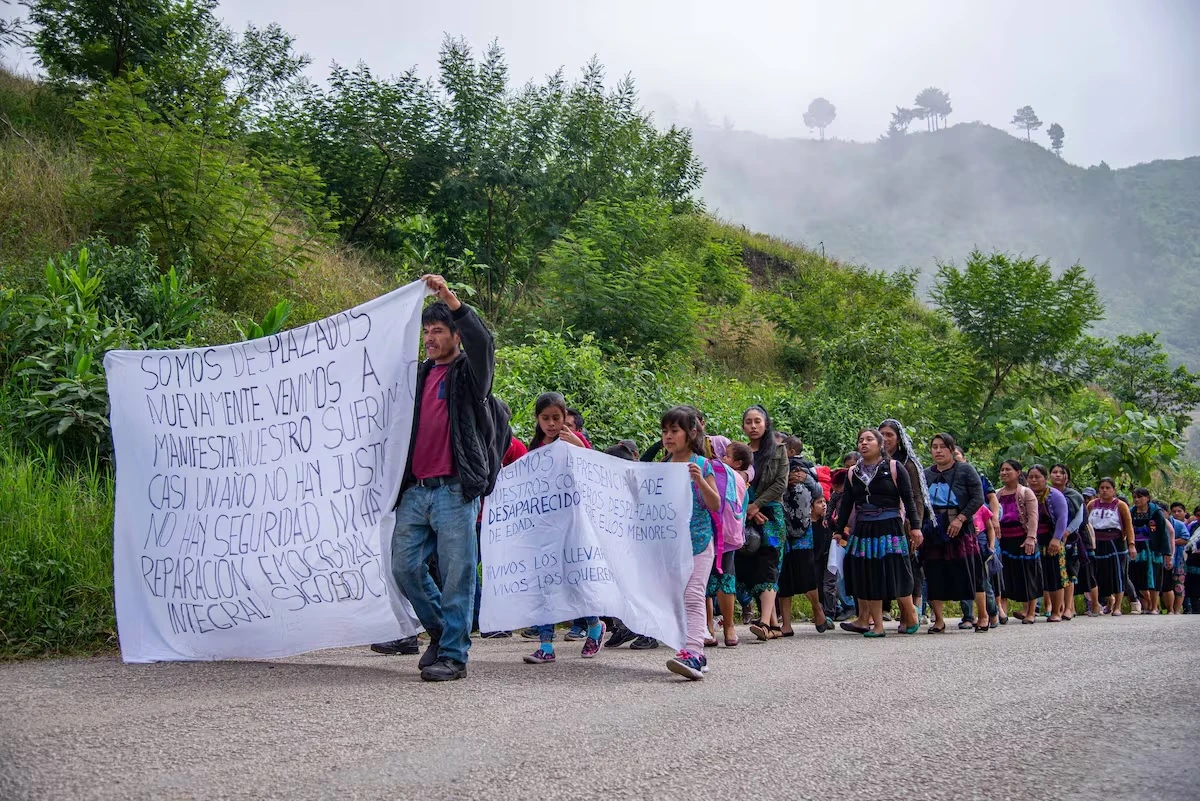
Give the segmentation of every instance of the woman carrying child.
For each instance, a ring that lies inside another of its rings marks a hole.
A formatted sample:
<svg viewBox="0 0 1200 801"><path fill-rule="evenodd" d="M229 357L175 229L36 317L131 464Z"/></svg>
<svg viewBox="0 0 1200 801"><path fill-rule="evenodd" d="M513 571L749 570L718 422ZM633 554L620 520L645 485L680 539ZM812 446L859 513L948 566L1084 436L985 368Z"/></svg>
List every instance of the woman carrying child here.
<svg viewBox="0 0 1200 801"><path fill-rule="evenodd" d="M781 617L782 637L793 637L794 633L791 623L793 595L805 595L812 605L816 630L821 634L833 628L824 614L818 589L822 584L825 564L821 564L818 572L814 534L813 517L819 503L819 517L823 517L825 502L823 494L819 490L815 498L805 481L808 470L801 457L791 456L789 462L788 485L783 497L784 518L787 535L786 546L779 582L779 609Z"/></svg>
<svg viewBox="0 0 1200 801"><path fill-rule="evenodd" d="M736 572L739 588L744 587L759 599L760 619L751 621L750 630L761 641L782 637L782 628L776 624L776 599L783 546L786 536L781 500L787 485L789 467L785 450L777 441L770 416L761 405L748 407L743 416L743 429L754 457L754 473L747 499L746 520L748 540L752 532L761 536L759 547L752 552L738 551Z"/></svg>

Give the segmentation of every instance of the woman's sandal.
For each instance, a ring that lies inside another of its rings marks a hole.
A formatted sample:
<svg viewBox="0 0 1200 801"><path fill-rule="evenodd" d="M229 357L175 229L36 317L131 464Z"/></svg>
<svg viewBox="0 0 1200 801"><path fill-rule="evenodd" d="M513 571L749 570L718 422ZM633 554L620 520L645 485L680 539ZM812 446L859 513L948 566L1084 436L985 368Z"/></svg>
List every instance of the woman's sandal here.
<svg viewBox="0 0 1200 801"><path fill-rule="evenodd" d="M768 627L770 635L770 639L778 639L784 636L792 636L790 635L784 635L781 627L772 625Z"/></svg>
<svg viewBox="0 0 1200 801"><path fill-rule="evenodd" d="M864 634L872 630L868 627L861 627L856 625L850 621L842 621L839 626L846 631L857 634Z"/></svg>
<svg viewBox="0 0 1200 801"><path fill-rule="evenodd" d="M902 626L898 629L898 633L902 635L914 635L918 633L920 624L919 623L906 627Z"/></svg>
<svg viewBox="0 0 1200 801"><path fill-rule="evenodd" d="M761 620L756 620L751 622L749 627L751 632L759 641L766 641L771 639L770 632L770 627Z"/></svg>
<svg viewBox="0 0 1200 801"><path fill-rule="evenodd" d="M824 624L813 624L817 632L822 634L828 631L830 631L834 628L834 624L827 618Z"/></svg>
<svg viewBox="0 0 1200 801"><path fill-rule="evenodd" d="M794 630L787 631L783 631L781 636L786 638L795 636ZM774 630L774 627L771 628Z"/></svg>
<svg viewBox="0 0 1200 801"><path fill-rule="evenodd" d="M928 634L943 634L946 630L944 624L941 628L937 628L931 625L927 631Z"/></svg>
<svg viewBox="0 0 1200 801"><path fill-rule="evenodd" d="M1007 625L1009 621L1008 615L998 616L998 621L999 625Z"/></svg>
<svg viewBox="0 0 1200 801"><path fill-rule="evenodd" d="M864 638L882 638L886 637L886 632L877 632L873 630L869 630L863 633Z"/></svg>
<svg viewBox="0 0 1200 801"><path fill-rule="evenodd" d="M716 647L718 644L718 639L710 637L705 639L704 644L706 648Z"/></svg>
<svg viewBox="0 0 1200 801"><path fill-rule="evenodd" d="M738 646L740 641L737 637L732 638L734 639L725 638L724 643L725 647L730 648Z"/></svg>
<svg viewBox="0 0 1200 801"><path fill-rule="evenodd" d="M1029 616L1021 619L1022 624L1033 624L1037 621L1035 616Z"/></svg>
<svg viewBox="0 0 1200 801"><path fill-rule="evenodd" d="M1074 619L1076 615L1073 613L1069 614L1065 614L1061 617L1063 622L1068 622Z"/></svg>

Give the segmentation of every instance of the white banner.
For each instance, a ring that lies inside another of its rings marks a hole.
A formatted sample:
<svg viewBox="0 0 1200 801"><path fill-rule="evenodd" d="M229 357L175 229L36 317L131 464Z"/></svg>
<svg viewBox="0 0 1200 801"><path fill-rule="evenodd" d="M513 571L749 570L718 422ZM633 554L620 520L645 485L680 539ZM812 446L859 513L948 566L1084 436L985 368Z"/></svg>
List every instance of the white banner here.
<svg viewBox="0 0 1200 801"><path fill-rule="evenodd" d="M691 505L690 477L686 465L632 462L560 442L533 451L502 470L494 491L485 501L482 534L483 581L480 626L483 631L510 630L529 625L557 623L588 615L618 616L632 631L656 638L679 650L687 639L683 594L693 566L689 528Z"/></svg>
<svg viewBox="0 0 1200 801"><path fill-rule="evenodd" d="M388 640L417 633L416 619L392 578L390 548L395 505L410 441L424 284L416 282L333 317L262 339L223 346L169 351L110 351L105 357L116 465L114 572L117 624L122 657L127 662L279 657L317 649Z"/></svg>

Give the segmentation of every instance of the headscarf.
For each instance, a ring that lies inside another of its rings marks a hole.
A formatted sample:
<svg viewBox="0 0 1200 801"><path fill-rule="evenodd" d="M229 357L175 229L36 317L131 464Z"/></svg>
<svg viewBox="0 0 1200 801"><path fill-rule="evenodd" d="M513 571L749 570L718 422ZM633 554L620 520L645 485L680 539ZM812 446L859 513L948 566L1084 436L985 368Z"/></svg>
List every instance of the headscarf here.
<svg viewBox="0 0 1200 801"><path fill-rule="evenodd" d="M898 450L902 451L903 457L896 460L902 465L909 461L913 462L916 466L921 491L926 509L932 509L927 483L922 465L915 455L912 442L906 430L900 422L893 418L887 418L880 423L880 428L886 425L892 427L898 432L899 444Z"/></svg>
<svg viewBox="0 0 1200 801"><path fill-rule="evenodd" d="M721 435L709 435L708 439L711 446L714 458L723 459L728 447L731 443L730 439Z"/></svg>

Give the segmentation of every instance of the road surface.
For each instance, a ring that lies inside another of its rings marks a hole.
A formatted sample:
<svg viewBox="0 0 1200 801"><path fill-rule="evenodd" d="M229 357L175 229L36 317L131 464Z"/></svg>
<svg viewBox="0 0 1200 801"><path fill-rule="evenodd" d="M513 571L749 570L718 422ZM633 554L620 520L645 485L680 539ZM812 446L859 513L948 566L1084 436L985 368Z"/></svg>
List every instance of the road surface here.
<svg viewBox="0 0 1200 801"><path fill-rule="evenodd" d="M325 651L280 661L124 665L112 657L0 664L0 799L490 799L934 799L1148 799L1170 801L1200 798L1196 745L1200 740L1200 616L1144 617L1023 626L1015 622L986 634L961 631L870 641L840 631L819 635L808 625L795 638L757 645L746 632L739 648L710 651L711 674L701 683L688 683L665 671L666 648L645 652L605 650L595 661L578 659L579 643L560 644L558 664L526 667L519 658L534 646L519 639L475 642L467 681L431 685L419 682L415 657L374 655L365 648Z"/></svg>

